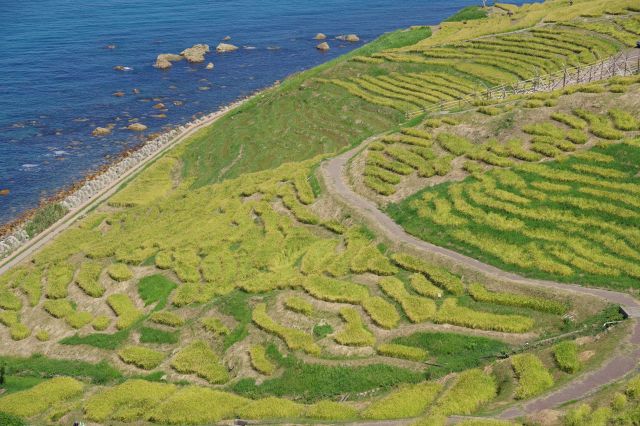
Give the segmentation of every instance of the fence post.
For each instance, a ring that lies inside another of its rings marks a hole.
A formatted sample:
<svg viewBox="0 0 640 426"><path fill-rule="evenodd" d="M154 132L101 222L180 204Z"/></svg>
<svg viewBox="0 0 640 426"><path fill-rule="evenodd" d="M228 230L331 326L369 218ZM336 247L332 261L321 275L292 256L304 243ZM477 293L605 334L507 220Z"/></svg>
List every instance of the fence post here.
<svg viewBox="0 0 640 426"><path fill-rule="evenodd" d="M579 84L580 82L580 70L581 70L580 66L578 66L577 71L576 84Z"/></svg>
<svg viewBox="0 0 640 426"><path fill-rule="evenodd" d="M629 52L625 53L625 57L624 72L624 76L627 76L628 74L628 53Z"/></svg>

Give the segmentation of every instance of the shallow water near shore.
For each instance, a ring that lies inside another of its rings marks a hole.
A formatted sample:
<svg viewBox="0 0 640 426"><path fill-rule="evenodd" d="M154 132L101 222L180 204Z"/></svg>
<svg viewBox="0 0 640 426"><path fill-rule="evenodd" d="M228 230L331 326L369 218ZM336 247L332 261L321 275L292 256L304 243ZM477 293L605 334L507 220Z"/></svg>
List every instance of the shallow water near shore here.
<svg viewBox="0 0 640 426"><path fill-rule="evenodd" d="M177 3L167 0L129 2L116 0L98 4L85 0L38 0L29 2L0 2L0 177L0 191L8 189L9 193L0 197L0 223L6 223L37 204L41 197L51 195L108 162L109 158L140 143L145 135L189 120L194 114L212 111L290 74L319 64L356 48L385 32L412 25L436 24L460 8L480 2L469 0L407 0L400 2L369 0L315 2L306 0L265 1L245 0ZM196 43L207 43L213 49L226 36L233 37L229 42L241 47L240 51L224 54L210 53L203 64L176 63L169 71L153 69L154 58L161 53L177 53ZM317 52L313 36L318 32L327 33L332 49L326 53ZM332 40L337 34L357 33L363 42L350 44ZM102 137L91 137L92 129L114 124L112 134ZM135 133L125 129L135 119L149 127L145 133ZM207 62L215 63L215 70L205 70ZM114 71L116 65L128 67L129 71ZM165 109L153 109L157 103L165 104Z"/></svg>

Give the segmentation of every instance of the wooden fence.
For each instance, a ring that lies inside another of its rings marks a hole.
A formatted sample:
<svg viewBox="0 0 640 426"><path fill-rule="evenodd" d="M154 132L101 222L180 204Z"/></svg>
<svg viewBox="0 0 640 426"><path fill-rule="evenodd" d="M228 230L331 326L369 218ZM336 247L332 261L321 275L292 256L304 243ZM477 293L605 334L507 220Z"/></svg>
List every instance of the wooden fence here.
<svg viewBox="0 0 640 426"><path fill-rule="evenodd" d="M554 73L538 76L528 80L524 80L513 83L487 88L461 98L437 103L422 109L406 113L409 118L425 113L444 111L456 108L462 108L479 100L499 101L514 95L530 94L540 92L548 92L564 88L569 85L580 84L603 80L616 76L628 76L640 73L640 52L626 52L592 64L570 68L565 68Z"/></svg>

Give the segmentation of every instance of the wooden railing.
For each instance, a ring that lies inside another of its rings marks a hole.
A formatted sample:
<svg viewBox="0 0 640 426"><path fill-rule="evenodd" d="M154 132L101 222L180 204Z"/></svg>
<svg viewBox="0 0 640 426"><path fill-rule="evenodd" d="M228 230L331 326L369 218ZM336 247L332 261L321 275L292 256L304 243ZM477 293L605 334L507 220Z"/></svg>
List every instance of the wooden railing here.
<svg viewBox="0 0 640 426"><path fill-rule="evenodd" d="M472 105L477 101L481 100L498 101L514 95L530 94L540 92L549 92L564 88L569 85L580 84L603 80L617 76L628 76L640 73L640 52L626 52L592 64L569 68L565 68L554 73L538 76L531 79L519 81L515 83L501 85L479 90L462 98L436 103L422 109L409 112L407 116L411 118L421 114L445 111L456 108L463 108L468 105Z"/></svg>

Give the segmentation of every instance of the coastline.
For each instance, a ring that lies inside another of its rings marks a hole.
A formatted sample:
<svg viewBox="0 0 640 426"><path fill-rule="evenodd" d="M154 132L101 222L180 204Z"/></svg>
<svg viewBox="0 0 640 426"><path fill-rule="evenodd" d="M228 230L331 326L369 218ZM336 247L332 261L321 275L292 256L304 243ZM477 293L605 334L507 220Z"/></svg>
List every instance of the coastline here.
<svg viewBox="0 0 640 426"><path fill-rule="evenodd" d="M212 124L220 118L261 94L276 87L281 83L277 79L273 84L228 104L222 106L216 111L208 113L159 134L136 147L121 152L112 162L89 174L52 197L43 201L39 207L27 212L20 217L0 228L0 275L4 273L12 264L28 255L30 243L38 241L53 228L57 228L63 224L69 225L79 218L77 214L88 206L100 201L108 191L108 196L117 191L119 184L139 171L148 163L183 141L197 131ZM60 204L68 211L49 227L30 237L25 229L37 210L52 204Z"/></svg>

